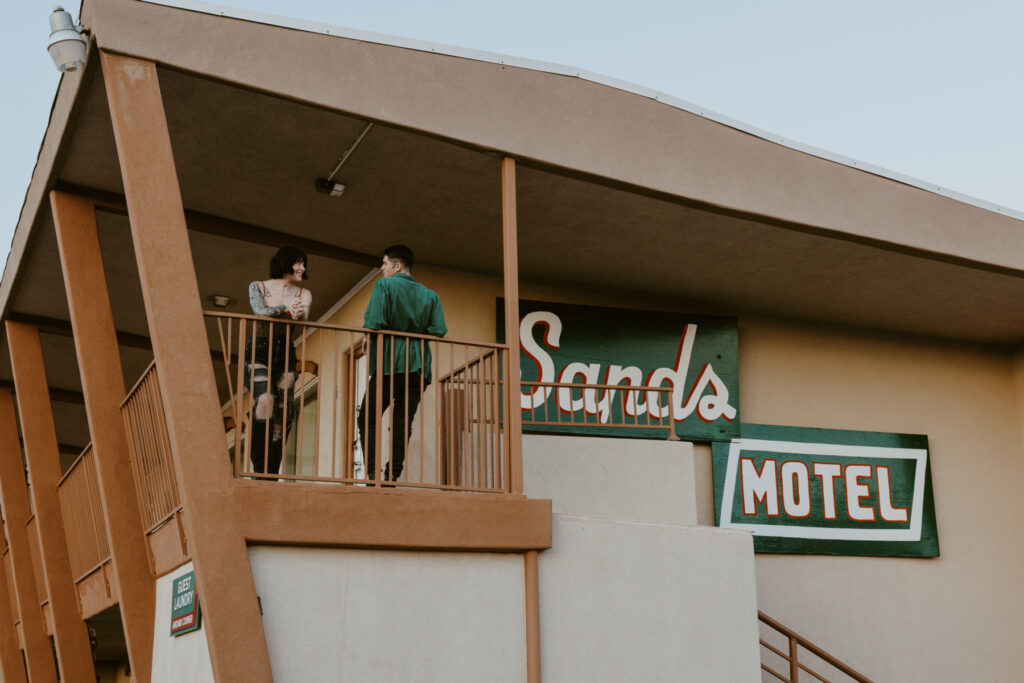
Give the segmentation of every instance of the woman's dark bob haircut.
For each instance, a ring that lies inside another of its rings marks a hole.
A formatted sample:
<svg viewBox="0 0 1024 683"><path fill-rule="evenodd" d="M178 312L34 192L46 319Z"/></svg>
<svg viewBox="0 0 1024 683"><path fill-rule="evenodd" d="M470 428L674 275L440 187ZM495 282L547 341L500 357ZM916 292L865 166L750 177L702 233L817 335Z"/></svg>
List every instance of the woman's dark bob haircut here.
<svg viewBox="0 0 1024 683"><path fill-rule="evenodd" d="M278 250L270 261L269 274L270 278L275 279L283 278L287 274L291 273L295 264L300 262L308 266L306 254L298 248L292 247L285 247ZM301 279L307 279L309 276L308 269L303 274Z"/></svg>

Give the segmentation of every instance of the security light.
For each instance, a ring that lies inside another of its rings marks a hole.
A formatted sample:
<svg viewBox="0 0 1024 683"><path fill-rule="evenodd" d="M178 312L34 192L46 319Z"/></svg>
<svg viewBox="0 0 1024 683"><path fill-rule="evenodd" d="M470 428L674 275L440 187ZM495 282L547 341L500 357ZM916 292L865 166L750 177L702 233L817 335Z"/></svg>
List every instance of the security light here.
<svg viewBox="0 0 1024 683"><path fill-rule="evenodd" d="M59 6L54 9L50 17L51 32L48 46L48 50L59 71L64 72L77 71L85 66L87 44L85 39L82 35L83 27L75 24L70 14Z"/></svg>
<svg viewBox="0 0 1024 683"><path fill-rule="evenodd" d="M345 189L345 185L323 178L321 178L316 180L315 186L318 191L325 194L336 197L342 195Z"/></svg>

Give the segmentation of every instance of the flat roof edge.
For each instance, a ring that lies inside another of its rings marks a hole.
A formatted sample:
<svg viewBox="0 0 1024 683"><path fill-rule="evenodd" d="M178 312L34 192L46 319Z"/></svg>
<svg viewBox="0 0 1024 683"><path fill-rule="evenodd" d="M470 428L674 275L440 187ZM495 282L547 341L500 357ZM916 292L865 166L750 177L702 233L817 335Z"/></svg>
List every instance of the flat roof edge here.
<svg viewBox="0 0 1024 683"><path fill-rule="evenodd" d="M609 87L653 100L790 149L872 174L989 211L1024 221L1024 212L981 199L932 183L859 160L786 138L684 100L650 88L575 67L477 50L361 30L190 0L138 0L141 2L301 31L461 58L504 65L576 78Z"/></svg>

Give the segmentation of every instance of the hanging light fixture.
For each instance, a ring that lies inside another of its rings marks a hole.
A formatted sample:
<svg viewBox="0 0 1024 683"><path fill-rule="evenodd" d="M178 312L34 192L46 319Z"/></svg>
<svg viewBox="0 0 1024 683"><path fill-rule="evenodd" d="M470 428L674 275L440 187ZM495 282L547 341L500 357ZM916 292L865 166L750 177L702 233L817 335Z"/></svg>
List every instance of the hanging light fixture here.
<svg viewBox="0 0 1024 683"><path fill-rule="evenodd" d="M75 23L70 14L59 6L54 9L50 17L51 32L48 46L48 50L58 70L62 72L72 72L84 68L86 59L87 43L82 34L84 27Z"/></svg>

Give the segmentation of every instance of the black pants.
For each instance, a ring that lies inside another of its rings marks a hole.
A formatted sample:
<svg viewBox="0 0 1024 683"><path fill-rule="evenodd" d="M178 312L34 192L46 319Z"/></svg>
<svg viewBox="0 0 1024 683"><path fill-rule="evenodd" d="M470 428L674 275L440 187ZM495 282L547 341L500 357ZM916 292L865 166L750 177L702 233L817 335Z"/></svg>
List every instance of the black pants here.
<svg viewBox="0 0 1024 683"><path fill-rule="evenodd" d="M403 471L407 443L411 434L414 418L421 399L421 372L383 375L381 404L382 415L394 401L391 412L392 453L390 462L385 470L385 480L396 481ZM358 426L363 436L362 445L366 460L367 479L376 479L376 436L377 426L374 413L376 408L377 376L375 374L369 378L367 389L358 412Z"/></svg>
<svg viewBox="0 0 1024 683"><path fill-rule="evenodd" d="M250 426L250 457L254 472L275 475L279 472L283 456L284 446L293 424L292 408L294 388L294 380L284 382L291 371L289 367L295 360L285 339L284 325L273 323L274 327L273 344L267 336L256 335L246 343L244 363L245 367L244 382L252 396L253 415ZM269 393L271 402L271 416L264 419L255 417L255 408L260 398ZM281 383L288 385L282 389ZM265 366L258 369L255 365Z"/></svg>

